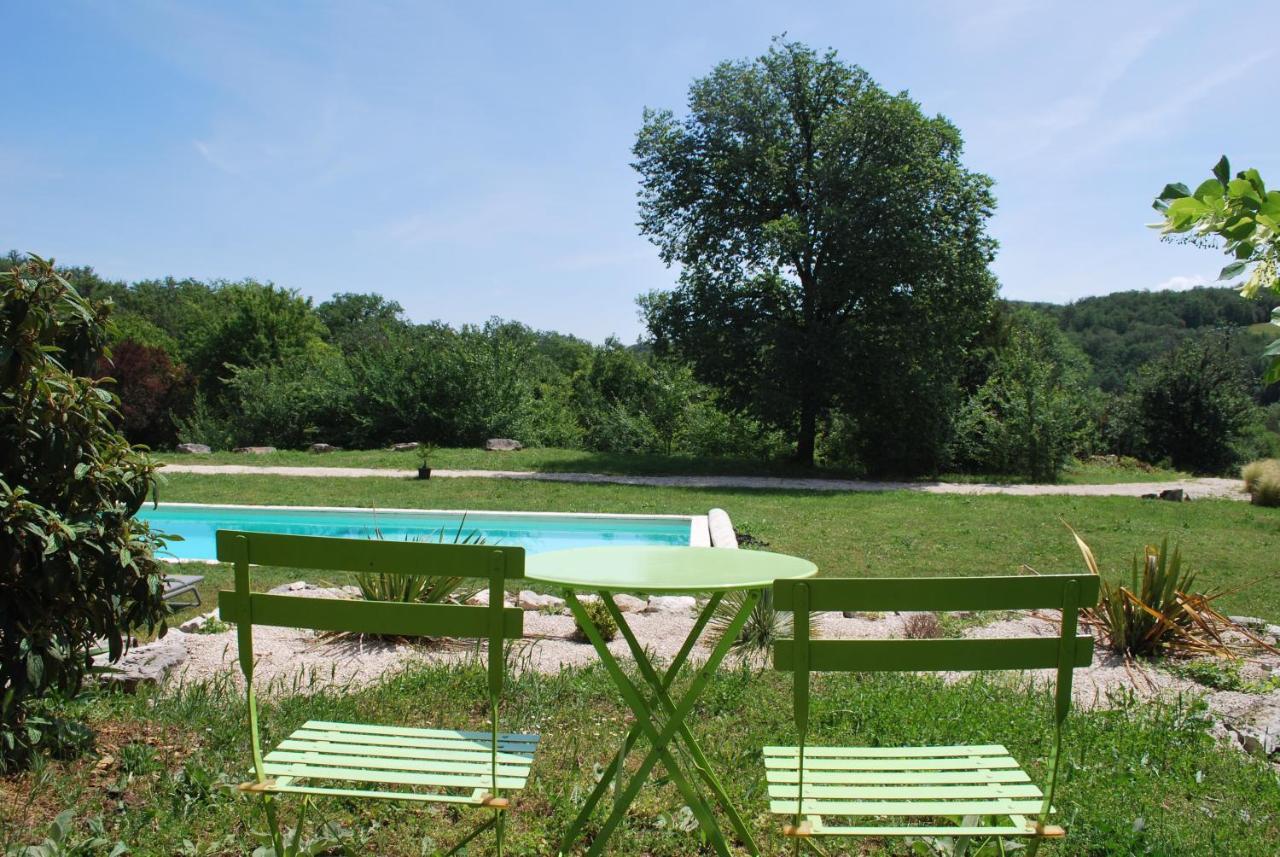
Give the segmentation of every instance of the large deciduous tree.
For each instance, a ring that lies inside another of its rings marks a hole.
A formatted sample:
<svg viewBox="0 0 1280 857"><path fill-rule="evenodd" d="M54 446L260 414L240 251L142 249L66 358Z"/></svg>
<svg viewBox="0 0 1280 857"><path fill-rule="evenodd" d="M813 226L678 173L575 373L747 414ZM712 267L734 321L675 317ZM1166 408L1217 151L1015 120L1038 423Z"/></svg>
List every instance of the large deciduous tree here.
<svg viewBox="0 0 1280 857"><path fill-rule="evenodd" d="M832 407L843 410L860 432L861 457L871 470L924 470L936 463L959 391L951 378L966 346L989 313L996 286L987 268L995 247L984 228L994 205L990 179L962 167L960 133L945 117L928 117L906 94L889 94L861 69L798 44L779 40L757 61L724 62L691 86L688 115L679 119L670 110L647 111L634 150L640 180L641 231L657 245L665 262L682 268L678 288L641 299L648 323L659 347L672 349L692 362L700 379L724 388L731 402L795 434L798 460L812 462L820 419Z"/></svg>

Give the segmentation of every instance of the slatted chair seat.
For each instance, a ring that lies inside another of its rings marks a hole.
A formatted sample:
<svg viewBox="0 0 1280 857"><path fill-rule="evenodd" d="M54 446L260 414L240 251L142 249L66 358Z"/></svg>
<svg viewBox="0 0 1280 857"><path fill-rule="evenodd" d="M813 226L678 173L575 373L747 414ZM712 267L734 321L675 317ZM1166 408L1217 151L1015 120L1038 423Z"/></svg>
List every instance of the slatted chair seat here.
<svg viewBox="0 0 1280 857"><path fill-rule="evenodd" d="M1033 857L1044 839L1065 836L1062 827L1049 824L1061 750L1063 724L1070 710L1072 670L1092 662L1093 638L1077 634L1079 609L1096 601L1099 587L1095 574L974 578L778 580L774 586L775 608L793 613L793 637L775 642L774 668L793 673L793 702L799 743L794 746L767 746L763 750L771 813L789 818L782 833L792 838L795 855L816 837L950 837L954 855L962 857L974 842L1006 837L1028 838L1027 855ZM1052 740L1046 783L1042 791L1004 746L998 744L908 747L837 747L808 744L811 672L1012 670L1057 669ZM980 611L1059 608L1063 618L1058 638L814 640L810 632L812 613L824 611Z"/></svg>
<svg viewBox="0 0 1280 857"><path fill-rule="evenodd" d="M803 806L797 805L800 789L799 746L764 747L764 758L771 813L790 817L803 816L812 835L853 836L1002 836L1059 835L1056 827L1041 832L1027 816L1037 816L1042 809L1043 792L1001 744L921 747L805 747ZM902 818L976 816L1003 822L981 826L905 824ZM829 821L831 816L856 819L874 819L876 823L840 824Z"/></svg>
<svg viewBox="0 0 1280 857"><path fill-rule="evenodd" d="M246 784L245 791L354 797L491 806L504 799L492 795L494 743L490 732L459 731L317 721L309 721L264 756L264 773L272 778L262 784ZM536 733L498 733L496 783L503 792L518 792L525 787L540 738Z"/></svg>
<svg viewBox="0 0 1280 857"><path fill-rule="evenodd" d="M375 541L219 530L216 537L218 559L235 563L235 589L219 592L220 618L237 624L239 663L245 678L249 730L253 755L253 779L239 788L262 798L274 847L278 854L285 848L274 802L282 795L321 796L427 802L478 807L491 817L455 843L449 854L456 854L486 830L494 830L498 857L503 854L505 818L512 805L507 796L525 788L539 741L538 734L501 732L498 723L505 668L504 643L523 635L523 611L503 606L506 583L524 576L524 549L481 545ZM489 730L470 731L310 720L264 754L254 684L253 625L299 628L342 633L456 637L487 640ZM487 579L488 606L308 598L254 592L250 580L251 565L395 575Z"/></svg>

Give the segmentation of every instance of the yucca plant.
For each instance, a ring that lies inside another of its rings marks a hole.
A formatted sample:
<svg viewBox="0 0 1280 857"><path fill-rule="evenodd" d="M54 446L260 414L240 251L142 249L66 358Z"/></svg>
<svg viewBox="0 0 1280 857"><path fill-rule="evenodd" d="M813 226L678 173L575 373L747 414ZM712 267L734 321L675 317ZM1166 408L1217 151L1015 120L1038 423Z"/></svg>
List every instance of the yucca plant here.
<svg viewBox="0 0 1280 857"><path fill-rule="evenodd" d="M776 640L791 636L793 629L793 618L791 612L779 611L767 591L756 603L736 639L732 642L730 652L736 656L748 660L767 660ZM715 610L709 622L709 633L713 643L718 643L727 632L734 618L742 608L749 594L743 591L734 591L726 594ZM816 621L811 624L810 634L817 636L818 626Z"/></svg>
<svg viewBox="0 0 1280 857"><path fill-rule="evenodd" d="M1179 546L1170 553L1167 537L1160 546L1146 545L1141 555L1134 558L1127 586L1100 579L1099 604L1081 614L1085 623L1101 632L1111 650L1130 658L1170 654L1183 656L1208 655L1227 657L1258 649L1276 650L1214 608L1212 603L1231 592L1220 589L1195 592L1196 574L1184 568ZM1080 536L1071 530L1087 567L1095 575L1099 574L1099 567L1093 552ZM1223 634L1230 629L1248 642L1242 644L1228 639Z"/></svg>
<svg viewBox="0 0 1280 857"><path fill-rule="evenodd" d="M478 587L464 588L467 578L406 574L390 574L382 572L370 572L356 575L356 583L364 600L406 603L442 603L449 600L464 601L476 594ZM452 536L443 527L435 533L434 542L478 545L486 543L486 539L478 530L464 531L466 515L464 514ZM374 538L382 541L386 538L379 527L374 530ZM416 535L405 540L417 542L425 541L423 535Z"/></svg>

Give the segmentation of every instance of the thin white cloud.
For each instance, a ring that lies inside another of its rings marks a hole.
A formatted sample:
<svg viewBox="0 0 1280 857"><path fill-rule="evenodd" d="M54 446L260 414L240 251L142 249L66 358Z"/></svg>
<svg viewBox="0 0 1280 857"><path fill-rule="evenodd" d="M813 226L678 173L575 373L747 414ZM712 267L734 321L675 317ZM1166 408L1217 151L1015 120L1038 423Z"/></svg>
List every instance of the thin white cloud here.
<svg viewBox="0 0 1280 857"><path fill-rule="evenodd" d="M1209 285L1211 281L1200 275L1175 275L1151 287L1149 291L1184 291L1200 286Z"/></svg>

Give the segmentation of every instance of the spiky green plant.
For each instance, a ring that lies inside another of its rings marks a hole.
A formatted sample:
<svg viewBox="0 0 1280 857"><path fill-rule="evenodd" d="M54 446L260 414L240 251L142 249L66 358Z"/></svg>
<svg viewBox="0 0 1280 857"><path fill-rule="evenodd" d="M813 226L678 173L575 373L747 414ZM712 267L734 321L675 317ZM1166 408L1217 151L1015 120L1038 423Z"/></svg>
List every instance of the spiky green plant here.
<svg viewBox="0 0 1280 857"><path fill-rule="evenodd" d="M793 618L791 612L777 610L768 592L757 601L736 639L731 644L730 654L748 660L767 660L776 640L790 636L793 629ZM738 612L742 609L748 596L745 591L735 591L727 594L716 608L708 624L711 638L716 644L724 637ZM811 624L810 635L817 635L817 622Z"/></svg>
<svg viewBox="0 0 1280 857"><path fill-rule="evenodd" d="M370 572L356 575L356 583L364 600L406 603L442 603L448 600L464 601L476 594L478 588L464 586L468 578L405 574L390 574L383 572ZM451 538L444 527L435 533L434 542L478 545L486 543L486 539L478 530L464 531L466 517L465 513ZM374 530L374 538L384 541L385 537L380 528ZM420 534L406 540L418 542L425 541Z"/></svg>
<svg viewBox="0 0 1280 857"><path fill-rule="evenodd" d="M1186 656L1199 655L1230 656L1244 651L1263 649L1274 652L1274 648L1214 608L1213 603L1229 592L1221 589L1195 592L1196 574L1184 568L1178 546L1170 554L1167 537L1159 547L1146 545L1142 554L1134 558L1127 586L1101 579L1098 605L1082 614L1084 621L1101 632L1111 650L1130 658L1171 654ZM1087 567L1093 574L1099 574L1099 566L1089 546L1072 530ZM1249 641L1243 644L1231 642L1222 635L1229 629Z"/></svg>

